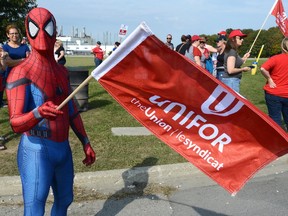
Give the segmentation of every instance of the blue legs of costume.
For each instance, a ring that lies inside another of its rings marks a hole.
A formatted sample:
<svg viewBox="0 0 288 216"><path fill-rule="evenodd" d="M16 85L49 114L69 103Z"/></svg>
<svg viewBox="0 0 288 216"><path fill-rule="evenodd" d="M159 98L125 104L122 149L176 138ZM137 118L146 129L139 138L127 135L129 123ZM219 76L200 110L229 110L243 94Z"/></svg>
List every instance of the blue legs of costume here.
<svg viewBox="0 0 288 216"><path fill-rule="evenodd" d="M27 137L26 135L22 135L18 150L17 161L22 183L23 196L24 200L24 216L40 216L44 215L45 209L45 205L48 195L50 187L51 185L54 196L54 203L51 211L51 215L56 216L66 216L68 207L73 202L73 182L74 174L71 150L68 142L56 143L49 140L35 137Z"/></svg>

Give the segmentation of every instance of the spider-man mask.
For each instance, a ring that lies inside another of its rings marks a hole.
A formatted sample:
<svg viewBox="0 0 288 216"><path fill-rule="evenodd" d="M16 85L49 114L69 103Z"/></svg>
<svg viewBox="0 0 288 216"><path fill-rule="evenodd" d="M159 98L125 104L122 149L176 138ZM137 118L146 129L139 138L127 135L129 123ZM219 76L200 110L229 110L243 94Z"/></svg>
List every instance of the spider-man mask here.
<svg viewBox="0 0 288 216"><path fill-rule="evenodd" d="M31 47L38 51L44 51L53 50L56 39L56 22L54 17L47 9L43 8L33 8L28 14L25 21L26 31Z"/></svg>

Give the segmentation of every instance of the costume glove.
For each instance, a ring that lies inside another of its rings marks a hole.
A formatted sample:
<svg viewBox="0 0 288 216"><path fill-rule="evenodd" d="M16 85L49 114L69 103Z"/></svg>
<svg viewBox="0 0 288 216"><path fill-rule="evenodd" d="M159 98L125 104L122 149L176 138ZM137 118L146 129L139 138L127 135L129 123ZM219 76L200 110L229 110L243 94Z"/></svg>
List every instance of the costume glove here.
<svg viewBox="0 0 288 216"><path fill-rule="evenodd" d="M93 149L89 143L85 145L84 148L84 152L86 156L84 160L82 161L84 165L85 164L87 166L88 166L94 163L95 161L95 153Z"/></svg>
<svg viewBox="0 0 288 216"><path fill-rule="evenodd" d="M49 120L54 120L56 119L58 115L62 115L63 113L63 111L55 109L57 108L57 104L56 106L52 101L47 101L38 108L38 111L41 117L45 118Z"/></svg>

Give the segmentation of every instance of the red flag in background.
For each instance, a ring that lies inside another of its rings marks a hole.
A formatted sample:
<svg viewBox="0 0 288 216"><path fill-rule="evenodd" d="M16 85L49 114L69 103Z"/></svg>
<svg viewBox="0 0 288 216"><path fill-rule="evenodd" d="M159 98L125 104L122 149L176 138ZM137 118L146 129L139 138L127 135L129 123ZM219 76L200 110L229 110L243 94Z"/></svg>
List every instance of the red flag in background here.
<svg viewBox="0 0 288 216"><path fill-rule="evenodd" d="M287 153L288 149L287 134L265 114L248 101L221 83L212 76L208 72L176 52L169 49L156 37L143 22L121 45L117 50L92 72L92 76L133 116L160 139L231 193L235 193L241 189L247 180L260 169L278 157Z"/></svg>
<svg viewBox="0 0 288 216"><path fill-rule="evenodd" d="M284 10L283 3L282 5L282 0L279 0L275 2L274 7L272 7L271 12L270 14L276 17L276 22L284 36L287 37L288 37L288 22L285 11Z"/></svg>

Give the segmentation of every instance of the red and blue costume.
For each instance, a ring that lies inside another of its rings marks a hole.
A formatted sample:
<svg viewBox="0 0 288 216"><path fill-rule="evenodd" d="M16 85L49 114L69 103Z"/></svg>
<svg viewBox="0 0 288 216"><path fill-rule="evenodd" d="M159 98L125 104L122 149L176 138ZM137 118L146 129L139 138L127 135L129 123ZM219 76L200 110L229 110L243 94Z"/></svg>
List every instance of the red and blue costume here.
<svg viewBox="0 0 288 216"><path fill-rule="evenodd" d="M95 162L95 154L88 140L81 118L73 101L70 101L59 111L56 104L60 104L71 92L69 82L68 72L65 67L56 63L53 51L56 38L56 21L52 14L47 10L43 8L35 8L29 12L26 18L25 23L27 34L32 50L30 56L19 65L13 68L7 80L7 87L6 91L7 95L11 127L15 133L22 133L17 155L18 167L20 173L22 184L24 203L24 215L44 215L45 205L50 187L53 189L54 199L51 215L67 215L67 209L73 199L73 182L74 174L71 151L68 139L70 125L71 127L83 145L83 149L86 156L82 163L89 165Z"/></svg>

